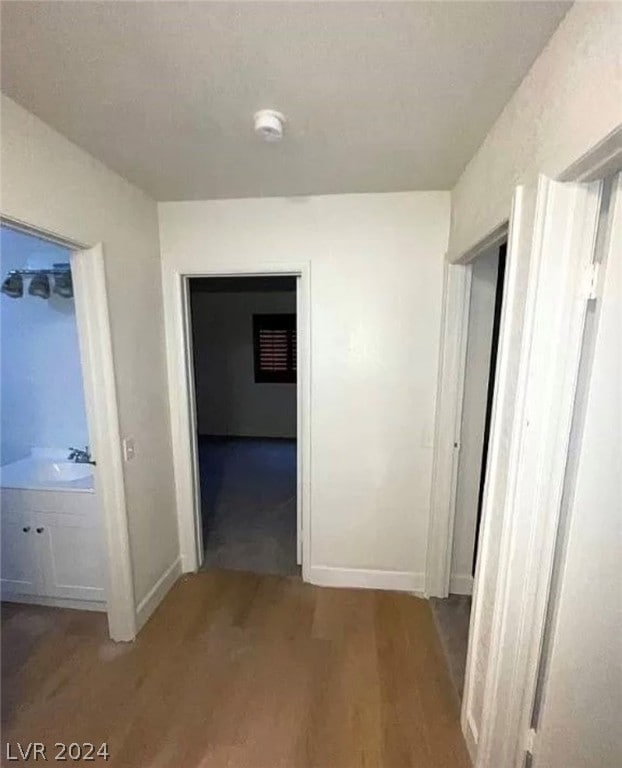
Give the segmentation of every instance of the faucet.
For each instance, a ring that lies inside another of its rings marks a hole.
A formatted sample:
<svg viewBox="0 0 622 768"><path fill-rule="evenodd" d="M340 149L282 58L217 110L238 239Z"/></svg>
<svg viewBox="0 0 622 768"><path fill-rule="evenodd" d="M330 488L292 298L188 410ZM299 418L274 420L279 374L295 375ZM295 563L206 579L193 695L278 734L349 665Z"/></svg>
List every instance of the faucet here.
<svg viewBox="0 0 622 768"><path fill-rule="evenodd" d="M87 445L84 450L71 447L70 446L69 451L68 460L77 463L90 464L95 465L96 462L91 459L91 454Z"/></svg>

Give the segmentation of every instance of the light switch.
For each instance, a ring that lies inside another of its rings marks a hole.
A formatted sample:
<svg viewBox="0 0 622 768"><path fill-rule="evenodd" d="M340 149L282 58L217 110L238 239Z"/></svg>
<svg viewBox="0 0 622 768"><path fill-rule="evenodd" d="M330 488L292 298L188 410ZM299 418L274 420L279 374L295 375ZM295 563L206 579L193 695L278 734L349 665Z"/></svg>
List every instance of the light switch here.
<svg viewBox="0 0 622 768"><path fill-rule="evenodd" d="M124 438L122 441L123 459L127 462L131 460L135 457L135 442L133 438Z"/></svg>

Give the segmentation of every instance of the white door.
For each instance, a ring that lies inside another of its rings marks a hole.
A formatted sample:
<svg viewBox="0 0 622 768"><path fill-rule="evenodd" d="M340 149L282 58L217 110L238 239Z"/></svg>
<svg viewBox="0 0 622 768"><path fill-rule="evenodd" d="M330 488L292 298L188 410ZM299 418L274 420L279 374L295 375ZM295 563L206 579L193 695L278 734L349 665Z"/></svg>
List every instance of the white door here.
<svg viewBox="0 0 622 768"><path fill-rule="evenodd" d="M18 595L30 595L38 593L41 588L41 576L38 564L34 525L31 515L15 512L10 512L3 510L2 525L0 570L2 595L6 597Z"/></svg>
<svg viewBox="0 0 622 768"><path fill-rule="evenodd" d="M102 538L99 528L94 524L90 515L83 516L72 514L36 513L33 517L34 537L40 560L44 584L44 593L47 597L95 601L102 601L106 598L104 592L105 572Z"/></svg>
<svg viewBox="0 0 622 768"><path fill-rule="evenodd" d="M585 386L579 388L573 430L576 461L570 462L566 482L568 505L564 535L558 545L558 579L554 580L550 619L550 644L545 655L541 705L537 719L533 753L533 768L618 768L622 763L622 729L619 722L622 708L622 519L622 196L619 191L613 210L611 237L602 289L592 308L593 344L588 337L584 346ZM598 303L601 316L597 322Z"/></svg>
<svg viewBox="0 0 622 768"><path fill-rule="evenodd" d="M481 552L477 565L462 716L463 728L476 768L512 768L524 764L529 735L528 722L535 685L539 650L546 611L547 584L551 573L565 471L587 303L592 290L594 246L600 203L600 184L563 184L540 177L538 188L518 190L511 220L490 445L482 515Z"/></svg>

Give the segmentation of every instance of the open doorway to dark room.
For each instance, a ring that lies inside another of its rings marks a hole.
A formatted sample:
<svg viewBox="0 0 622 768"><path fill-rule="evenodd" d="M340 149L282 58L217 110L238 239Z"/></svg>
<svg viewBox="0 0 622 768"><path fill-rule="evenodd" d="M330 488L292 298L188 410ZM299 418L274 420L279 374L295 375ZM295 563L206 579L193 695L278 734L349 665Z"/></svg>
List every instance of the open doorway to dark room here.
<svg viewBox="0 0 622 768"><path fill-rule="evenodd" d="M503 242L480 255L472 264L461 426L456 488L454 530L450 585L450 596L446 599L432 599L432 605L451 676L459 695L462 696L466 663L472 591L478 552L483 498L488 462L488 455L504 287L507 244Z"/></svg>
<svg viewBox="0 0 622 768"><path fill-rule="evenodd" d="M203 541L204 551L203 569L219 568L288 575L297 574L297 488L296 277L214 277L190 279L191 316Z"/></svg>

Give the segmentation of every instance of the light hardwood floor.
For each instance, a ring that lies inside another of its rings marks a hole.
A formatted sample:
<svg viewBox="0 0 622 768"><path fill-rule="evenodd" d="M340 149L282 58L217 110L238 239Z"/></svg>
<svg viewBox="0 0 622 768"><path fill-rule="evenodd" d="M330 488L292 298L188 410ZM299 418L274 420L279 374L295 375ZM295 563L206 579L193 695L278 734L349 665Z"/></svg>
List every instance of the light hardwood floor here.
<svg viewBox="0 0 622 768"><path fill-rule="evenodd" d="M294 579L234 572L214 571L181 578L133 644L115 644L106 639L105 617L91 613L2 605L3 743L42 741L51 747L54 742L108 742L110 752L109 765L148 768L422 768L466 768L469 763L460 729L457 699L448 674L428 603L409 595L386 592L316 588Z"/></svg>

